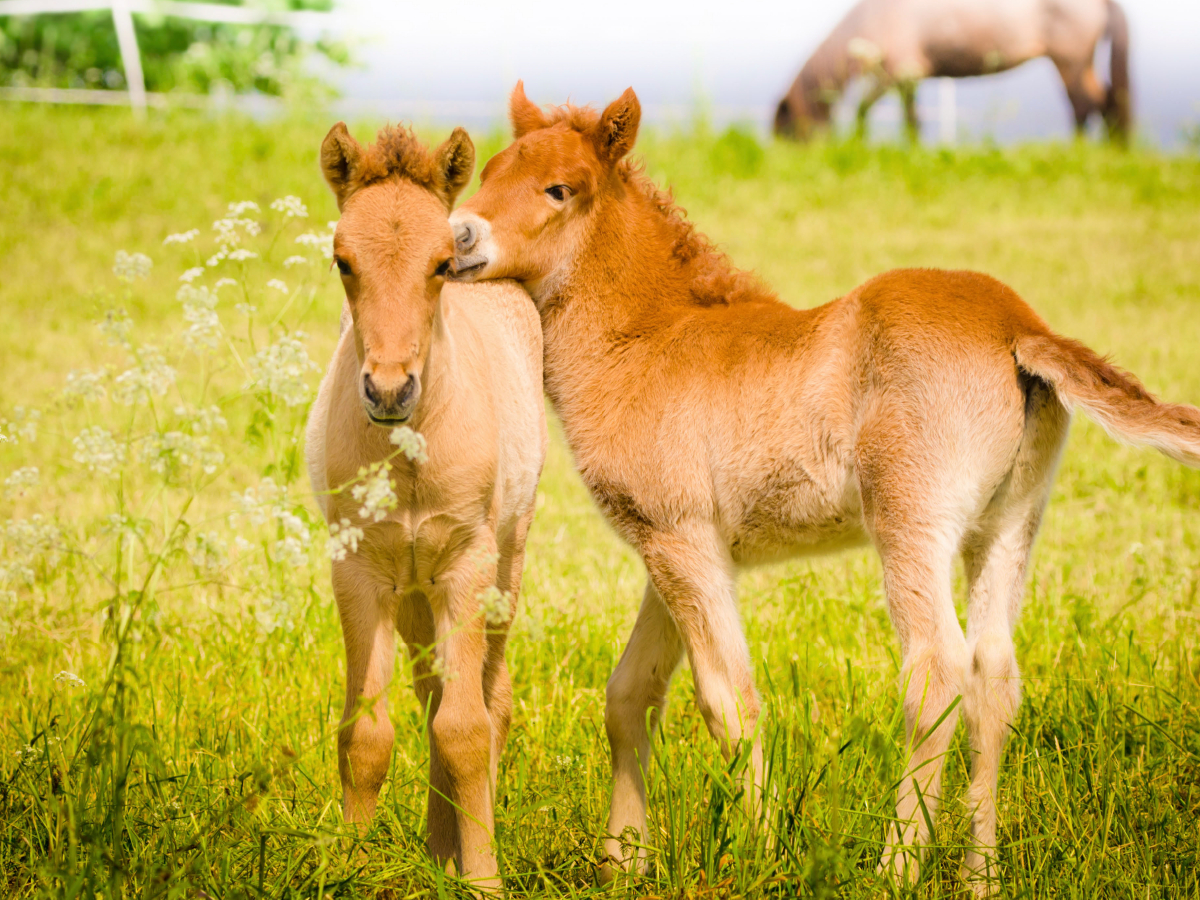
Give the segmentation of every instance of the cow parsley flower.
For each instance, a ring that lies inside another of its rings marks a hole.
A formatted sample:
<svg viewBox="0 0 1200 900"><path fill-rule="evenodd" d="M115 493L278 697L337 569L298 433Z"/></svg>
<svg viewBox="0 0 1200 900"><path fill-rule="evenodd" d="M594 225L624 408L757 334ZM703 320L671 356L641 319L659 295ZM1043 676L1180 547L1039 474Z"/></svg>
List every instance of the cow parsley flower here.
<svg viewBox="0 0 1200 900"><path fill-rule="evenodd" d="M164 245L177 244L184 244L192 241L198 237L201 232L197 229L191 229L185 232L168 235L163 242Z"/></svg>
<svg viewBox="0 0 1200 900"><path fill-rule="evenodd" d="M333 561L340 561L345 559L348 553L356 553L359 541L365 536L362 529L353 525L349 519L343 517L340 522L330 523L329 528L329 535L326 546L328 554Z"/></svg>
<svg viewBox="0 0 1200 900"><path fill-rule="evenodd" d="M305 379L308 373L319 369L310 358L300 338L304 335L298 332L293 336L283 336L273 344L261 350L249 360L249 367L253 380L251 386L276 396L289 406L297 406L303 404L309 396L309 387Z"/></svg>
<svg viewBox="0 0 1200 900"><path fill-rule="evenodd" d="M290 256L283 261L283 266L286 268L291 268L297 265L303 265L308 264L309 260L303 256L295 255L297 256Z"/></svg>
<svg viewBox="0 0 1200 900"><path fill-rule="evenodd" d="M38 467L29 466L16 469L4 480L4 494L6 499L11 499L24 494L38 485L40 479Z"/></svg>
<svg viewBox="0 0 1200 900"><path fill-rule="evenodd" d="M146 345L137 350L138 364L118 376L114 384L113 395L116 400L125 405L133 405L142 393L152 397L161 396L174 384L176 376L175 370L166 363L160 351L150 345Z"/></svg>
<svg viewBox="0 0 1200 900"><path fill-rule="evenodd" d="M194 287L189 284L183 284L175 296L183 304L184 320L190 324L184 333L184 343L190 350L198 351L204 348L212 349L218 346L222 331L219 317L215 310L218 300L217 294L204 286Z"/></svg>
<svg viewBox="0 0 1200 900"><path fill-rule="evenodd" d="M116 254L113 269L114 275L122 282L131 283L135 280L147 278L152 267L152 260L144 254L140 253L130 254L123 250L119 250Z"/></svg>
<svg viewBox="0 0 1200 900"><path fill-rule="evenodd" d="M368 467L360 468L358 476L362 481L351 488L351 497L362 505L357 512L360 517L370 522L378 522L383 520L389 511L396 509L399 502L392 485L390 464L377 462Z"/></svg>
<svg viewBox="0 0 1200 900"><path fill-rule="evenodd" d="M267 282L266 287L269 288L280 291L282 293L287 294L289 290L285 282L279 279L272 279Z"/></svg>
<svg viewBox="0 0 1200 900"><path fill-rule="evenodd" d="M38 435L38 429L41 413L39 409L28 409L22 406L18 406L13 409L12 420L0 418L0 434L4 434L8 442L19 443L23 441L30 443L36 442Z"/></svg>
<svg viewBox="0 0 1200 900"><path fill-rule="evenodd" d="M86 687L86 683L78 676L73 673L66 671L60 671L55 675L54 680L57 683L66 685L70 687L75 687L82 688Z"/></svg>
<svg viewBox="0 0 1200 900"><path fill-rule="evenodd" d="M495 627L505 624L512 618L512 596L510 592L500 590L495 585L491 585L477 596L487 625Z"/></svg>
<svg viewBox="0 0 1200 900"><path fill-rule="evenodd" d="M275 200L269 205L271 209L281 212L288 218L305 218L309 215L305 204L296 196L289 195Z"/></svg>
<svg viewBox="0 0 1200 900"><path fill-rule="evenodd" d="M181 274L179 280L189 284L197 278L203 275L206 270L202 267L194 267L186 270Z"/></svg>
<svg viewBox="0 0 1200 900"><path fill-rule="evenodd" d="M231 251L228 255L228 260L241 262L257 258L259 254L244 248L239 248Z"/></svg>
<svg viewBox="0 0 1200 900"><path fill-rule="evenodd" d="M224 454L211 445L211 438L207 435L193 435L179 431L153 432L147 440L145 453L151 470L170 481L178 481L188 473L193 465L198 465L205 474L213 474L224 459Z"/></svg>
<svg viewBox="0 0 1200 900"><path fill-rule="evenodd" d="M184 549L189 559L199 574L210 576L220 572L228 563L227 543L218 532L192 532L184 543Z"/></svg>
<svg viewBox="0 0 1200 900"><path fill-rule="evenodd" d="M105 337L109 345L129 348L130 342L129 337L132 331L133 324L126 312L122 309L106 311L104 319L98 321L97 326Z"/></svg>
<svg viewBox="0 0 1200 900"><path fill-rule="evenodd" d="M409 460L420 463L428 462L427 451L427 443L425 437L407 426L399 426L390 432L389 441L404 453Z"/></svg>
<svg viewBox="0 0 1200 900"><path fill-rule="evenodd" d="M86 429L72 440L75 449L74 460L87 467L90 471L106 477L114 474L124 465L126 458L126 446L115 441L110 432L98 425Z"/></svg>
<svg viewBox="0 0 1200 900"><path fill-rule="evenodd" d="M65 385L63 389L63 395L70 400L82 400L86 402L97 401L104 399L107 393L104 383L108 375L104 370L88 371L82 371L74 370L68 373Z"/></svg>

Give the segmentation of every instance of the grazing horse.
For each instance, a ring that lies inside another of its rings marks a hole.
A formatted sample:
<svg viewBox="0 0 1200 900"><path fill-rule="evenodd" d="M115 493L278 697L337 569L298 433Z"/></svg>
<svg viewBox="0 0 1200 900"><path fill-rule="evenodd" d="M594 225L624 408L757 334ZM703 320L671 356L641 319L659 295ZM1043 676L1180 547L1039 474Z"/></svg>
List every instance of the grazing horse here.
<svg viewBox="0 0 1200 900"><path fill-rule="evenodd" d="M508 622L517 605L526 539L547 442L542 386L542 343L537 315L527 293L511 282L486 285L444 285L455 245L446 216L474 168L474 146L460 128L432 154L404 127L382 130L376 144L363 148L339 122L321 146L321 166L341 210L334 240L334 258L346 293L340 340L308 420L307 454L310 476L325 518L344 538L351 527L363 532L332 564L332 578L347 657L346 700L338 744L346 821L368 823L390 763L394 733L386 707L398 629L412 660L415 693L425 710L430 749L428 824L430 852L485 888L500 886L492 841L495 774L510 723L511 689L504 656ZM390 459L394 509L374 512L342 486L361 480L361 469ZM399 457L388 432L405 423L425 437L427 460Z"/></svg>
<svg viewBox="0 0 1200 900"><path fill-rule="evenodd" d="M1053 61L1063 79L1073 111L1077 133L1082 133L1092 112L1101 112L1112 138L1126 142L1131 123L1128 65L1128 25L1122 8L1112 0L860 0L811 56L776 109L774 128L776 135L807 139L815 129L829 125L832 104L852 77L865 76L871 83L856 112L858 133L863 137L870 107L893 87L901 94L909 136L914 141L920 136L915 100L916 82L929 77L972 77L1008 70L1036 57L1047 56ZM1100 84L1093 67L1096 45L1106 35L1111 39L1111 84L1107 90Z"/></svg>
<svg viewBox="0 0 1200 900"><path fill-rule="evenodd" d="M649 580L631 639L608 683L606 717L614 781L605 852L620 867L642 863L621 839L630 830L645 844L645 769L669 682L685 652L691 664L697 703L708 728L728 754L738 741L751 740L751 810L763 785L759 701L735 599L736 570L752 564L872 542L882 558L887 604L902 647L902 701L910 750L882 868L913 878L940 797L942 764L955 728L959 696L974 753L969 799L975 840L964 870L985 891L995 863L997 778L1003 743L1020 701L1019 675L1012 637L1029 557L1074 406L1082 408L1119 438L1155 447L1188 465L1200 465L1200 409L1158 402L1134 379L1077 342L1057 335L1009 288L984 274L921 269L887 272L818 309L791 309L749 274L737 271L625 157L635 143L641 108L631 88L602 112L565 105L547 112L528 101L519 82L509 106L516 141L486 164L479 191L450 217L456 236L456 279L514 278L528 289L542 317L545 385L583 480L614 529L641 554ZM954 556L961 553L970 585L966 635L956 617L952 577Z"/></svg>

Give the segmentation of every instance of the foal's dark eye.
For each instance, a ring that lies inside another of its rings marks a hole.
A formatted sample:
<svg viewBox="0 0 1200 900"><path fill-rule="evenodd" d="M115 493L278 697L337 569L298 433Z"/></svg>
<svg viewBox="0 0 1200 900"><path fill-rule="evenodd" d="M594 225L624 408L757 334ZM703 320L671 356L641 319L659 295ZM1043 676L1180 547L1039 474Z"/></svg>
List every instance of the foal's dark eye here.
<svg viewBox="0 0 1200 900"><path fill-rule="evenodd" d="M571 191L569 187L565 185L560 184L547 187L544 192L557 202L562 202L570 195Z"/></svg>
<svg viewBox="0 0 1200 900"><path fill-rule="evenodd" d="M451 258L447 258L435 269L434 276L437 277L445 277L449 272L452 260Z"/></svg>
<svg viewBox="0 0 1200 900"><path fill-rule="evenodd" d="M344 276L352 275L352 270L349 262L341 258L337 258L335 262L340 274Z"/></svg>

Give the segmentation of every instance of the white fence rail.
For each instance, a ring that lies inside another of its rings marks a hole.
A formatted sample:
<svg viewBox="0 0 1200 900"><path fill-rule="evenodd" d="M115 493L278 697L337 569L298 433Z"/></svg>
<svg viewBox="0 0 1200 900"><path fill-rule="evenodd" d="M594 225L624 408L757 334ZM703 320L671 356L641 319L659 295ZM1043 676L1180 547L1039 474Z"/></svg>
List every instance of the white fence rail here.
<svg viewBox="0 0 1200 900"><path fill-rule="evenodd" d="M14 91L24 91L29 99L41 99L51 102L111 103L128 102L138 115L142 115L150 101L145 88L144 78L132 15L136 13L151 14L225 24L270 24L296 28L327 28L338 21L336 14L314 11L276 11L263 8L177 0L0 0L0 16L38 15L111 9L128 90L120 94L121 101L99 99L98 95L115 92L68 89L9 89L5 92L11 96Z"/></svg>

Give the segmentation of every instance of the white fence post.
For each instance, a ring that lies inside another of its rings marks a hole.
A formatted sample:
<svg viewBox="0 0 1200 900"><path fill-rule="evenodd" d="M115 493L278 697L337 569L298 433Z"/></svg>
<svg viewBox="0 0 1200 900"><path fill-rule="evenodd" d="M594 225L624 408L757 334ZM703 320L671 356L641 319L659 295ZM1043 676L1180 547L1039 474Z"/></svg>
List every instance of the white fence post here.
<svg viewBox="0 0 1200 900"><path fill-rule="evenodd" d="M939 138L942 144L951 145L956 144L957 131L956 85L953 78L943 77L938 80L938 104Z"/></svg>
<svg viewBox="0 0 1200 900"><path fill-rule="evenodd" d="M144 117L147 104L145 84L132 14L126 0L112 0L112 12L131 107L138 118Z"/></svg>

